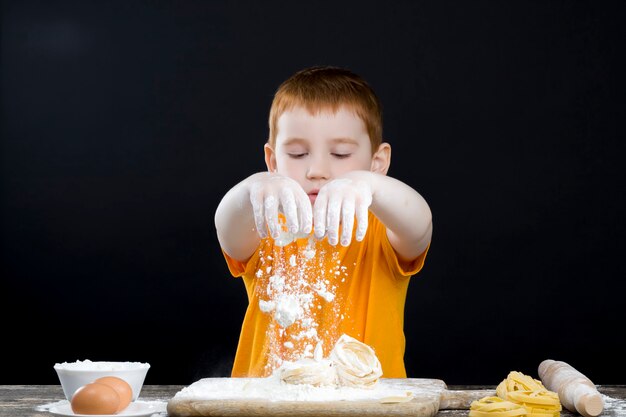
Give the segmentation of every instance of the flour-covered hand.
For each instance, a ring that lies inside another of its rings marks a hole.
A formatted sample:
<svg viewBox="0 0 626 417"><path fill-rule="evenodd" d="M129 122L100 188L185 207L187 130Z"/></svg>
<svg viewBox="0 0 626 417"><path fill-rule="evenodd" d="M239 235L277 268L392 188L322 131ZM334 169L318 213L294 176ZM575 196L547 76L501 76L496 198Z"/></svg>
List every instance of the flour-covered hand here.
<svg viewBox="0 0 626 417"><path fill-rule="evenodd" d="M270 236L275 239L279 237L281 230L279 215L281 211L284 215L288 231L292 233L310 233L312 226L312 207L308 196L295 180L278 174L268 174L253 180L250 184L250 199L253 209L255 223L260 238L266 238L268 228Z"/></svg>
<svg viewBox="0 0 626 417"><path fill-rule="evenodd" d="M341 246L348 246L351 242L355 219L357 224L355 237L358 242L364 239L368 225L368 209L372 202L372 192L369 183L363 179L343 177L331 181L321 188L316 199L313 210L314 229L316 238L322 238L326 235L331 245L336 245L339 240L339 228L341 223Z"/></svg>

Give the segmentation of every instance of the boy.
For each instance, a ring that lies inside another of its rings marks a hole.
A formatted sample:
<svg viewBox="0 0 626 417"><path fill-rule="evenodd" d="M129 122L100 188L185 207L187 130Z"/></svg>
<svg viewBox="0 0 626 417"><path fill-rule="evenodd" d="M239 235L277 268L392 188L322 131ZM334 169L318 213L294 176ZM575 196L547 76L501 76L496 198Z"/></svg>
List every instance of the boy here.
<svg viewBox="0 0 626 417"><path fill-rule="evenodd" d="M425 200L411 187L386 175L390 164L391 146L382 141L382 110L376 95L364 80L348 70L331 67L313 67L296 73L282 84L275 94L269 116L269 138L264 148L267 171L253 174L232 188L221 200L215 215L217 235L230 271L236 277L243 276L249 301L232 372L233 377L266 377L285 361L327 356L338 338L345 333L372 347L380 360L384 377L393 378L407 377L403 361L405 345L403 329L404 307L409 278L422 268L432 235L431 212Z"/></svg>

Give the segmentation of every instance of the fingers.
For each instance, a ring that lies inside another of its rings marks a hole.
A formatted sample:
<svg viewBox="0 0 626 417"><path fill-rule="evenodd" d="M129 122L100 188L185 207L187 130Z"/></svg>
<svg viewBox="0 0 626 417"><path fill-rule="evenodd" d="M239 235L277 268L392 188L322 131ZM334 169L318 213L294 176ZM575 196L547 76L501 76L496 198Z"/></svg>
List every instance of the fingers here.
<svg viewBox="0 0 626 417"><path fill-rule="evenodd" d="M327 236L329 244L336 245L340 242L342 246L348 246L351 242L356 220L356 241L363 241L368 227L368 209L372 201L372 196L369 184L361 181L356 182L346 179L340 179L334 180L325 185L319 192L313 207L308 196L296 181L283 178L274 178L269 182L260 182L251 187L250 194L256 228L261 238L267 237L267 231L273 239L279 238L283 229L280 221L279 214L281 210L284 215L288 232L294 235L300 234L306 236L313 230L316 238L321 239Z"/></svg>
<svg viewBox="0 0 626 417"><path fill-rule="evenodd" d="M270 236L274 239L278 238L280 234L281 228L279 223L278 214L278 201L276 197L272 194L264 196L264 202L265 222L266 222L270 232Z"/></svg>
<svg viewBox="0 0 626 417"><path fill-rule="evenodd" d="M294 235L303 234L308 235L312 228L313 220L311 203L308 196L296 181L286 178L272 177L254 183L250 188L250 199L253 211L255 226L260 237L265 239L269 235L274 239L278 239L283 231L282 221L279 216L282 211L288 232Z"/></svg>
<svg viewBox="0 0 626 417"><path fill-rule="evenodd" d="M308 196L304 191L305 190L300 189L296 194L295 199L299 216L300 231L308 236L311 233L313 220L312 213L312 208L310 200Z"/></svg>
<svg viewBox="0 0 626 417"><path fill-rule="evenodd" d="M342 197L344 197L340 195L334 194L330 196L327 209L327 218L326 231L328 238L329 243L334 246L338 243L338 232L340 220L340 216L342 205Z"/></svg>
<svg viewBox="0 0 626 417"><path fill-rule="evenodd" d="M362 241L365 237L368 226L368 205L362 204L358 204L356 208L356 215L357 227L355 237L356 241Z"/></svg>
<svg viewBox="0 0 626 417"><path fill-rule="evenodd" d="M355 235L355 239L358 241L362 241L366 234L368 226L368 209L372 202L372 197L371 190L367 184L363 183L358 187L359 192L358 194L359 198L356 207L356 215L357 227Z"/></svg>
<svg viewBox="0 0 626 417"><path fill-rule="evenodd" d="M261 238L267 238L267 233L264 210L264 199L263 195L262 188L258 186L252 186L250 193L250 200L252 205L255 225L256 225L257 232Z"/></svg>
<svg viewBox="0 0 626 417"><path fill-rule="evenodd" d="M355 239L360 242L364 239L368 226L368 209L372 201L371 191L367 183L354 183L344 179L332 181L320 190L313 210L314 214L314 228L316 238L320 239L327 235L329 244L335 245L340 241L342 246L348 246L351 242L356 217L357 226ZM341 224L341 235L339 240L339 232Z"/></svg>
<svg viewBox="0 0 626 417"><path fill-rule="evenodd" d="M280 203L282 207L286 222L288 231L294 234L298 232L299 228L299 221L298 208L296 202L295 196L291 189L287 188L282 188L280 192Z"/></svg>
<svg viewBox="0 0 626 417"><path fill-rule="evenodd" d="M328 199L328 193L325 187L320 190L315 201L315 205L313 210L314 222L314 233L316 238L321 239L325 236L326 232L327 211Z"/></svg>
<svg viewBox="0 0 626 417"><path fill-rule="evenodd" d="M345 247L349 245L351 241L354 222L355 212L355 201L353 197L348 199L344 200L342 207L341 213L341 222L342 226L341 239L341 245Z"/></svg>

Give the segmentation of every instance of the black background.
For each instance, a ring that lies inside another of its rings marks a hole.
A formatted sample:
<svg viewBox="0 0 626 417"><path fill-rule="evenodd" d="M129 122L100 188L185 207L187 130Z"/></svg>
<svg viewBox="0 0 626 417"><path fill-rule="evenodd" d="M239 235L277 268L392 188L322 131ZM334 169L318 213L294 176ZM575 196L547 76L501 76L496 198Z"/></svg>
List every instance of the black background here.
<svg viewBox="0 0 626 417"><path fill-rule="evenodd" d="M189 384L202 377L229 375L247 299L242 282L230 277L217 242L212 216L223 194L240 179L265 168L262 156L272 95L281 81L303 67L325 64L348 67L368 80L384 103L384 136L394 147L390 174L414 187L428 200L434 215L434 238L424 270L412 279L406 308L407 366L410 377L440 378L449 384L497 384L513 369L537 377L537 365L546 358L565 360L599 384L624 383L625 184L624 3L553 1L366 2L224 1L4 1L2 5L1 278L2 360L0 384L58 384L53 364L80 359L150 362L147 384Z"/></svg>

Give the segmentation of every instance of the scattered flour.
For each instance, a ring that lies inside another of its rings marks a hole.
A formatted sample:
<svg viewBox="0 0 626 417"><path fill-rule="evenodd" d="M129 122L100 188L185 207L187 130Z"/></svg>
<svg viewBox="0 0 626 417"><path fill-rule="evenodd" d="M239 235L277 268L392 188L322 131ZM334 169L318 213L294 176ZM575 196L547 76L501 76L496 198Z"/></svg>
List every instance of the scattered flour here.
<svg viewBox="0 0 626 417"><path fill-rule="evenodd" d="M275 275L274 275L269 278L270 282L269 289L268 287L269 292L279 292L283 291L285 284L285 279L283 276Z"/></svg>
<svg viewBox="0 0 626 417"><path fill-rule="evenodd" d="M166 409L168 400L145 400L139 399L133 402L124 410L119 413L119 415L130 414L128 415L138 414L145 415L146 412L152 412L151 417L158 416L167 416L167 411ZM34 407L37 412L48 412L59 413L63 415L72 415L70 402L66 400L63 400L44 404Z"/></svg>
<svg viewBox="0 0 626 417"><path fill-rule="evenodd" d="M316 252L316 250L312 248L308 248L304 250L303 253L306 259L311 259L315 256Z"/></svg>
<svg viewBox="0 0 626 417"><path fill-rule="evenodd" d="M299 232L301 233L292 233L286 230L280 230L278 238L274 239L275 245L280 246L278 247L283 247L293 242L298 239L305 238L309 235Z"/></svg>
<svg viewBox="0 0 626 417"><path fill-rule="evenodd" d="M317 331L315 327L318 325L314 323L306 330L304 330L297 334L291 337L295 340L300 340L304 338L309 339L315 339L317 335Z"/></svg>
<svg viewBox="0 0 626 417"><path fill-rule="evenodd" d="M262 312L267 313L268 313L274 310L276 306L274 301L268 301L260 300L259 303L259 307Z"/></svg>
<svg viewBox="0 0 626 417"><path fill-rule="evenodd" d="M285 328L290 326L303 315L304 311L298 300L296 295L284 294L279 299L276 304L274 317L281 326Z"/></svg>
<svg viewBox="0 0 626 417"><path fill-rule="evenodd" d="M610 417L617 416L623 417L626 416L626 399L621 399L615 398L602 394L602 398L604 402L604 409L601 415Z"/></svg>
<svg viewBox="0 0 626 417"><path fill-rule="evenodd" d="M39 412L48 412L51 408L55 408L69 404L69 401L65 400L61 400L61 401L43 404L35 407L35 410Z"/></svg>
<svg viewBox="0 0 626 417"><path fill-rule="evenodd" d="M275 245L282 247L287 245L293 242L294 240L294 235L291 233L286 231L280 232L280 236L275 239Z"/></svg>
<svg viewBox="0 0 626 417"><path fill-rule="evenodd" d="M265 374L269 375L285 361L295 361L301 358L312 358L314 347L322 340L333 344L339 336L340 321L350 317L343 314L346 300L338 292L338 287L351 273L341 262L339 251L316 239L311 235L293 234L283 225L279 236L268 249L259 251L259 263L255 275L258 281L254 288L259 310L272 317L267 330L268 349L267 353L268 359ZM318 321L324 325L319 330Z"/></svg>
<svg viewBox="0 0 626 417"><path fill-rule="evenodd" d="M398 385L390 385L382 381L372 389L348 387L301 385L289 384L281 381L277 374L266 378L210 378L202 379L179 391L174 398L183 399L189 398L203 400L258 399L270 401L343 401L374 400L380 400L393 397L405 397L416 391L414 387Z"/></svg>
<svg viewBox="0 0 626 417"><path fill-rule="evenodd" d="M303 327L310 327L311 316L309 312L313 303L313 292L330 304L335 298L335 292L336 286L332 286L329 280L323 276L319 276L314 273L315 266L312 261L317 251L314 247L316 241L310 237L307 247L302 250L303 257L297 257L295 253L290 255L288 261L292 274L295 269L296 281L286 285L285 266L277 265L276 269L268 265L264 270L267 275L274 269L274 274L269 277L269 282L267 286L267 295L271 299L259 298L259 309L265 313L274 312L274 318L282 328L287 328L299 320L305 321ZM301 236L283 230L280 235L275 241L275 245L281 248L293 242ZM336 276L345 271L346 267L339 267L328 272ZM263 268L259 268L255 275L259 279L264 275ZM267 256L267 260L272 260L272 256Z"/></svg>

